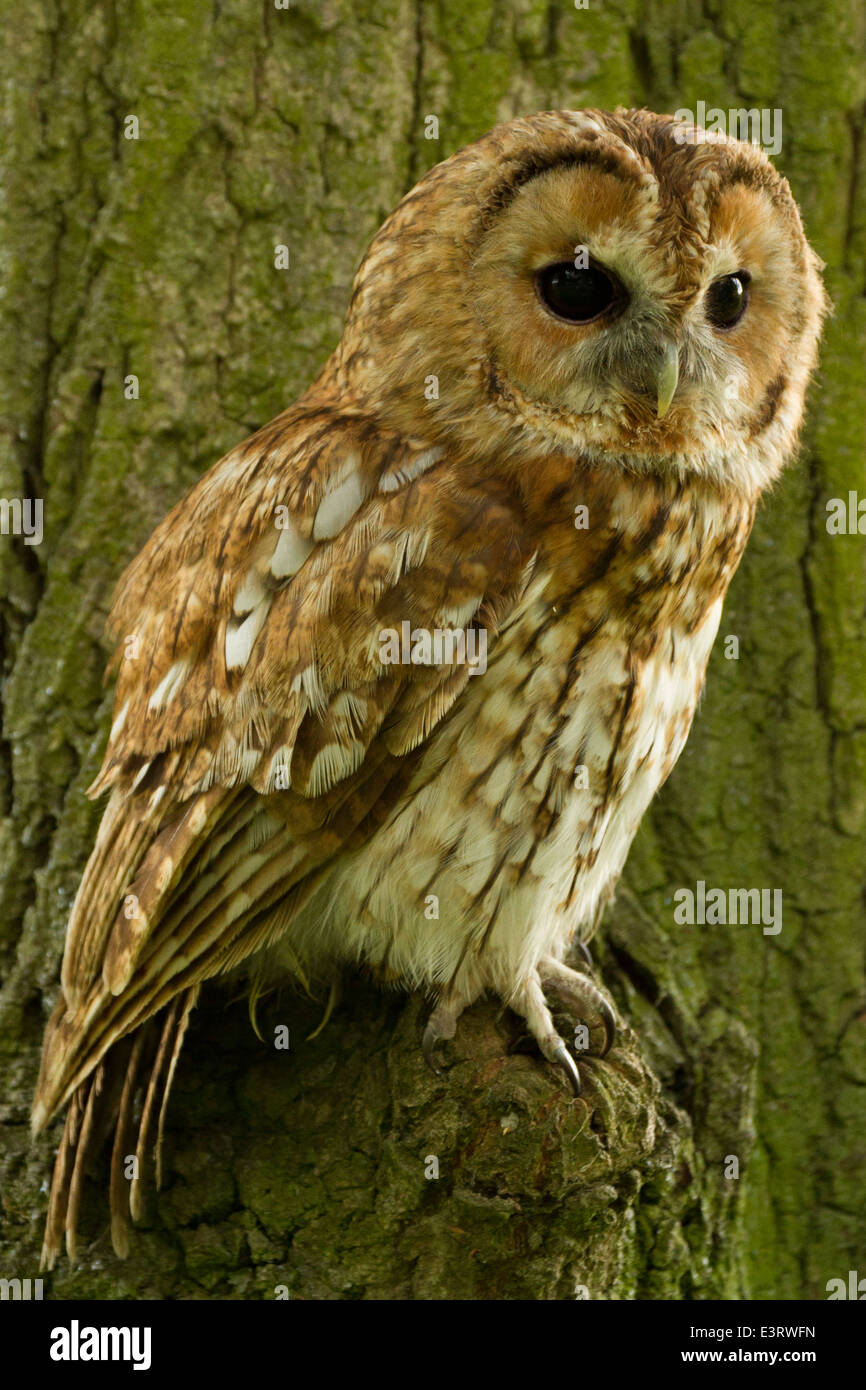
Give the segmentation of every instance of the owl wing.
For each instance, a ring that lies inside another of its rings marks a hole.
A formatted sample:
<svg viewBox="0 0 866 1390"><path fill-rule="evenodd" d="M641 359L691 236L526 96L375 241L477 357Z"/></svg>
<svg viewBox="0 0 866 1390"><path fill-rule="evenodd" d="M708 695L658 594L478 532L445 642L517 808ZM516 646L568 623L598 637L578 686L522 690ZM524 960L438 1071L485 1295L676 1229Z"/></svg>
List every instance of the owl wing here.
<svg viewBox="0 0 866 1390"><path fill-rule="evenodd" d="M382 634L410 628L484 628L491 636L520 596L532 562L523 545L518 502L477 468L399 436L385 436L365 417L309 400L287 412L232 452L196 485L160 526L120 582L109 623L118 637L115 713L104 764L90 793L112 793L71 914L63 965L61 997L47 1031L34 1113L37 1128L83 1083L111 1046L202 980L231 967L280 933L334 854L364 839L387 814L411 773L415 754L457 701L469 677L468 665L393 665L382 660Z"/></svg>

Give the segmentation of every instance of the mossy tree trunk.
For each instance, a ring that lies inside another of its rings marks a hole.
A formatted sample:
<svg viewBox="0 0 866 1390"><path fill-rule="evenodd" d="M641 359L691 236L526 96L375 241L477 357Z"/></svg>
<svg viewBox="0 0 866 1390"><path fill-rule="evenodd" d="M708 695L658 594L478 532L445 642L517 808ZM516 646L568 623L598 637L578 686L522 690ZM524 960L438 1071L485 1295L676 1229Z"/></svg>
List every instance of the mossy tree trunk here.
<svg viewBox="0 0 866 1390"><path fill-rule="evenodd" d="M102 1187L88 1189L84 1221L93 1236L76 1270L63 1263L47 1289L52 1297L273 1297L277 1285L306 1298L700 1298L824 1296L826 1281L853 1269L862 1243L866 1086L863 925L866 834L866 537L827 534L825 501L858 489L865 497L866 205L866 10L861 0L692 3L528 0L224 0L212 7L179 0L143 8L74 0L28 8L4 0L5 92L0 497L44 499L44 536L38 546L2 537L3 722L0 749L0 963L3 967L0 1274L34 1276L54 1135L31 1148L26 1120L44 1019L54 999L66 916L100 813L83 795L99 764L109 716L103 625L114 581L172 503L225 450L280 410L310 381L338 337L352 275L370 235L422 171L501 119L547 107L627 104L783 108L785 141L777 162L790 178L834 299L802 457L763 506L720 631L739 638L739 659L726 661L721 637L687 752L640 833L596 954L630 1028L609 1062L588 1065L580 1102L532 1053L507 1052L518 1025L483 1003L466 1016L442 1080L423 1068L418 1048L419 1003L356 984L326 1030L310 1042L316 1007L289 994L263 1002L257 1040L242 1005L212 986L195 1018L170 1111L167 1182L124 1265L110 1255ZM710 886L782 889L784 928L676 926L672 894L703 879ZM278 1024L290 1027L289 1051L272 1046ZM275 269L275 245L289 246L290 269Z"/></svg>

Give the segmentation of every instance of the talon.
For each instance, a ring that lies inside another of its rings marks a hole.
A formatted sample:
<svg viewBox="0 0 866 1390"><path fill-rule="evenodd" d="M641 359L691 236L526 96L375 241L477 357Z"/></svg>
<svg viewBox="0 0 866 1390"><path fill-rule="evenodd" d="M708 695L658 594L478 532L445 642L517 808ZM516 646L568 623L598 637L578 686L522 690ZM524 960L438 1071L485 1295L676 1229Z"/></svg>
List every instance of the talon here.
<svg viewBox="0 0 866 1390"><path fill-rule="evenodd" d="M616 1016L604 992L590 979L553 958L547 958L541 964L542 984L551 987L564 1002L580 1012L581 1017L599 1015L605 1031L605 1042L599 1056L605 1057L615 1042L617 1033Z"/></svg>
<svg viewBox="0 0 866 1390"><path fill-rule="evenodd" d="M606 1000L602 1000L599 1007L605 1030L605 1043L599 1055L603 1059L608 1053L616 1040L617 1032L616 1019L612 1009Z"/></svg>
<svg viewBox="0 0 866 1390"><path fill-rule="evenodd" d="M575 1096L581 1096L580 1076L577 1064L562 1038L556 1030L548 1007L537 970L533 972L511 998L511 1007L526 1020L540 1050L548 1062L561 1066L565 1070Z"/></svg>
<svg viewBox="0 0 866 1390"><path fill-rule="evenodd" d="M581 1084L579 1072L576 1062L568 1050L563 1040L559 1039L552 1049L552 1055L549 1059L563 1067L566 1072L575 1096L579 1097L581 1093Z"/></svg>
<svg viewBox="0 0 866 1390"><path fill-rule="evenodd" d="M579 938L576 944L587 965L588 969L593 970L594 966L592 955L586 942Z"/></svg>

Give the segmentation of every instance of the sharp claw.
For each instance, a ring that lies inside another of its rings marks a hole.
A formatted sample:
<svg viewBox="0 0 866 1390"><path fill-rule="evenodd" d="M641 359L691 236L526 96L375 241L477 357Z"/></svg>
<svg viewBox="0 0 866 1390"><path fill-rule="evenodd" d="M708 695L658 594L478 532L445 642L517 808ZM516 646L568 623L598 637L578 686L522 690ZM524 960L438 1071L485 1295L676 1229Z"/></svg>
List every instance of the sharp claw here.
<svg viewBox="0 0 866 1390"><path fill-rule="evenodd" d="M563 1067L567 1074L575 1096L581 1096L581 1084L579 1072L576 1062L568 1050L564 1042L560 1039L558 1043L551 1049L552 1054L550 1059Z"/></svg>
<svg viewBox="0 0 866 1390"><path fill-rule="evenodd" d="M593 970L594 966L592 955L586 942L579 939L576 944L587 965L590 970Z"/></svg>
<svg viewBox="0 0 866 1390"><path fill-rule="evenodd" d="M605 1030L605 1044L602 1050L598 1055L602 1058L607 1055L616 1040L617 1032L616 1020L612 1010L606 1001L602 1001L600 1007L600 1011Z"/></svg>
<svg viewBox="0 0 866 1390"><path fill-rule="evenodd" d="M617 1036L616 1017L612 1007L600 989L590 980L558 962L548 961L546 971L542 968L541 983L552 989L583 1018L600 1018L605 1032L604 1046L598 1056L605 1057L613 1046Z"/></svg>

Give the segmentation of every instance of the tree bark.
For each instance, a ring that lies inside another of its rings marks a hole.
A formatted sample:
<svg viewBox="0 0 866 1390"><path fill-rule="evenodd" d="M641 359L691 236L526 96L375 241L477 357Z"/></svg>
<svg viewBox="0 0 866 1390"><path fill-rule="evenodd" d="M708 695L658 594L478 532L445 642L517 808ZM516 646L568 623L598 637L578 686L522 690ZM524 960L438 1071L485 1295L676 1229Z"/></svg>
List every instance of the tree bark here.
<svg viewBox="0 0 866 1390"><path fill-rule="evenodd" d="M424 170L499 120L549 107L782 108L781 155L834 299L802 455L764 505L728 601L702 707L684 757L642 827L596 953L628 1026L611 1058L586 1064L580 1101L535 1053L517 1050L518 1022L488 1002L466 1014L439 1079L423 1066L417 1041L422 1004L351 981L340 1009L316 1039L317 1005L287 992L262 1001L257 1039L242 1004L211 984L194 1018L169 1113L166 1189L152 1198L128 1262L109 1252L104 1168L87 1185L81 1263L60 1263L46 1290L54 1298L353 1298L592 1299L818 1298L862 1258L866 1099L863 923L866 834L865 539L826 531L826 502L864 483L866 287L864 0L686 4L549 0L319 0L132 8L98 0L24 7L5 0L4 163L0 497L44 499L42 544L0 536L3 697L0 786L1 1273L35 1277L56 1130L32 1146L27 1119L44 1022L55 998L66 918L100 815L83 793L97 771L109 721L104 622L114 582L173 502L219 456L301 393L338 339L354 269L379 223ZM709 886L782 889L783 928L676 925L673 894L702 880ZM289 247L289 270L275 269L275 246ZM288 1051L273 1046L279 1024L291 1030Z"/></svg>

